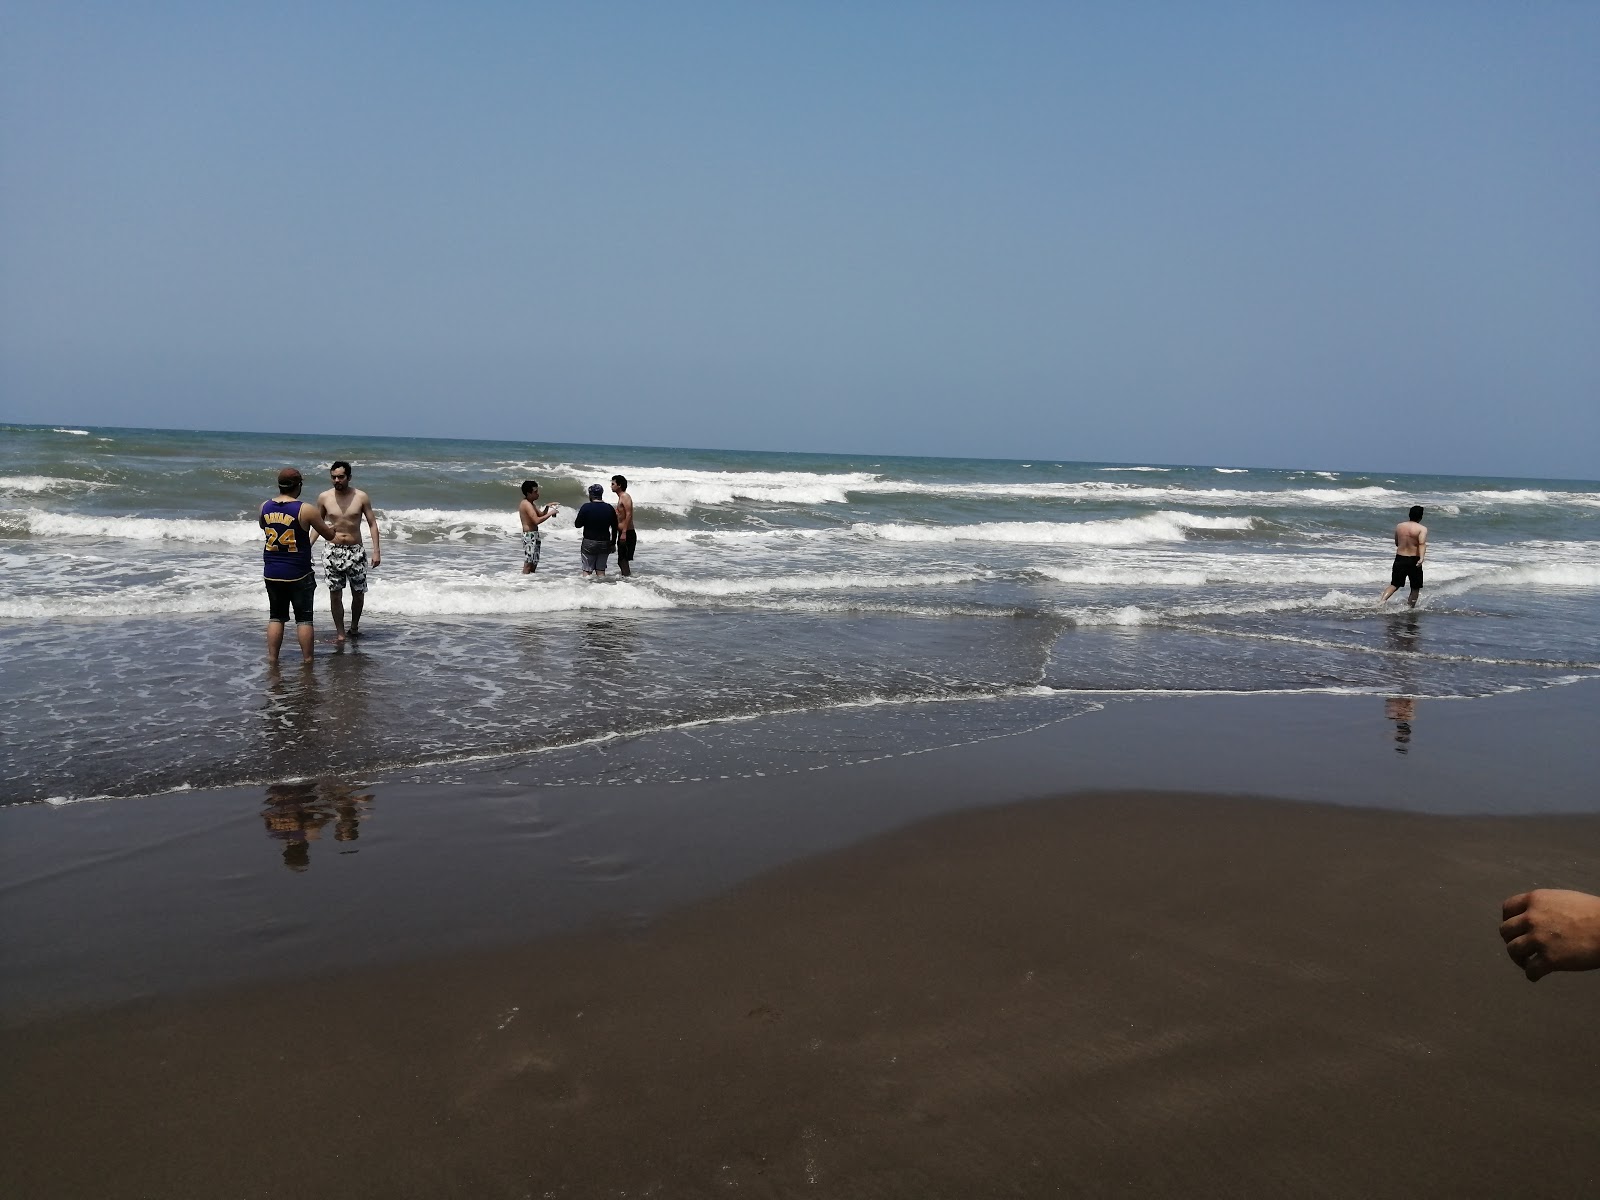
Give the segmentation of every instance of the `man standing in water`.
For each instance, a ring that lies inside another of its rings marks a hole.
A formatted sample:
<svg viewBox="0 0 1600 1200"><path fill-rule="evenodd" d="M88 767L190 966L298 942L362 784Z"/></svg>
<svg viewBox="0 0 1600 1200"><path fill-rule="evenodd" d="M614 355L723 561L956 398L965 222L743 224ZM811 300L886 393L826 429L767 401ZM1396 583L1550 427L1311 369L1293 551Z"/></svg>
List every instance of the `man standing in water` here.
<svg viewBox="0 0 1600 1200"><path fill-rule="evenodd" d="M358 637L366 590L368 562L363 543L361 523L366 522L372 537L371 567L376 568L382 563L379 531L368 494L351 486L352 465L342 459L331 463L330 476L333 486L317 498L321 514L334 529L325 561L326 582L330 593L330 606L337 633L336 644L342 644L347 636L342 592L348 582L353 595L348 637Z"/></svg>
<svg viewBox="0 0 1600 1200"><path fill-rule="evenodd" d="M1398 524L1394 531L1396 554L1392 567L1390 583L1380 597L1380 607L1402 586L1409 582L1410 590L1407 602L1408 606L1415 607L1424 583L1422 564L1427 550L1427 529L1420 522L1425 510L1422 506L1414 506L1409 509L1408 519Z"/></svg>
<svg viewBox="0 0 1600 1200"><path fill-rule="evenodd" d="M539 564L542 539L538 526L554 516L559 509L559 505L553 503L543 507L539 507L540 484L533 480L525 480L521 486L523 498L519 506L519 519L521 524L524 559L522 574L533 574Z"/></svg>
<svg viewBox="0 0 1600 1200"><path fill-rule="evenodd" d="M627 491L628 481L623 475L618 474L611 477L612 490L616 496L615 508L619 533L617 541L617 561L620 573L624 577L631 575L631 565L637 541L633 521L634 510L633 501Z"/></svg>
<svg viewBox="0 0 1600 1200"><path fill-rule="evenodd" d="M595 574L604 575L608 557L615 544L618 526L616 510L603 500L604 488L598 483L588 486L589 501L579 508L573 525L584 529L580 551L583 574L587 577Z"/></svg>
<svg viewBox="0 0 1600 1200"><path fill-rule="evenodd" d="M297 629L297 638L303 658L309 662L314 653L313 609L316 583L311 561L312 530L331 541L335 530L321 519L317 506L299 500L304 478L296 468L284 467L277 474L278 495L261 506L258 522L265 534L264 576L269 602L269 619L266 636L269 665L276 666L289 610L293 608Z"/></svg>

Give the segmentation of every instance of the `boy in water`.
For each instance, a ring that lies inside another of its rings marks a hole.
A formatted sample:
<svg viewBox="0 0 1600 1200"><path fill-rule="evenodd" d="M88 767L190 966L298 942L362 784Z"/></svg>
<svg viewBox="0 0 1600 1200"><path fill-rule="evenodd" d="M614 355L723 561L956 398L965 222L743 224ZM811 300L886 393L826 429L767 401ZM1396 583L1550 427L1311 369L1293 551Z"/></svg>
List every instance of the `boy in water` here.
<svg viewBox="0 0 1600 1200"><path fill-rule="evenodd" d="M554 503L539 507L540 484L534 480L525 480L521 486L523 497L519 507L524 557L522 573L533 574L539 564L542 536L538 526L554 516L559 509L559 505Z"/></svg>
<svg viewBox="0 0 1600 1200"><path fill-rule="evenodd" d="M1409 509L1408 519L1395 526L1394 537L1397 552L1393 562L1390 583L1380 597L1379 606L1383 604L1403 585L1409 582L1410 588L1407 605L1414 608L1424 585L1422 563L1426 555L1428 530L1420 522L1425 511L1422 506L1414 506Z"/></svg>

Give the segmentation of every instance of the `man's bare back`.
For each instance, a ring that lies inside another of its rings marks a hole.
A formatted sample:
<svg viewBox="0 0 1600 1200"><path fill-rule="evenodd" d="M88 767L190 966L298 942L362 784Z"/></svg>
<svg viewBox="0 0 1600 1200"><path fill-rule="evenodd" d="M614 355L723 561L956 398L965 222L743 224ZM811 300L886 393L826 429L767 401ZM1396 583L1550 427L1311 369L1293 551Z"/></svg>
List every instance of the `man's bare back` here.
<svg viewBox="0 0 1600 1200"><path fill-rule="evenodd" d="M1415 521L1408 520L1397 524L1393 533L1397 554L1420 558L1424 557L1427 532L1426 527Z"/></svg>
<svg viewBox="0 0 1600 1200"><path fill-rule="evenodd" d="M1422 563L1426 556L1428 530L1420 521L1426 510L1421 506L1413 506L1408 512L1408 519L1397 524L1393 536L1397 552L1392 567L1389 585L1379 597L1380 606L1402 587L1409 584L1408 605L1415 608L1424 584Z"/></svg>

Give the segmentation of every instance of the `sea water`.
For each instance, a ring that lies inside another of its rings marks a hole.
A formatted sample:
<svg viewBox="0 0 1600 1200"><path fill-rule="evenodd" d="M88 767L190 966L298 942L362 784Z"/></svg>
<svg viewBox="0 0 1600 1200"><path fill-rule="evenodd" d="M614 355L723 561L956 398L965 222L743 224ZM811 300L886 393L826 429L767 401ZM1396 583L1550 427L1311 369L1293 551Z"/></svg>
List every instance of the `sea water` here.
<svg viewBox="0 0 1600 1200"><path fill-rule="evenodd" d="M1117 697L1195 693L1327 692L1471 700L1521 689L1590 685L1600 673L1600 483L1202 465L872 457L479 441L324 437L0 425L0 742L0 800L18 802L114 796L290 778L445 777L469 767L550 783L768 775L933 748L1060 720ZM333 458L349 459L380 520L384 563L372 574L361 641L334 653L325 591L318 590L319 660L305 671L290 638L279 673L264 663L259 509L281 465L298 465L313 499ZM628 476L640 537L633 578L582 579L572 518L588 484ZM1412 503L1428 507L1427 587L1417 610L1375 607L1393 556L1391 530ZM527 477L565 511L547 525L539 573L524 577L516 508Z"/></svg>

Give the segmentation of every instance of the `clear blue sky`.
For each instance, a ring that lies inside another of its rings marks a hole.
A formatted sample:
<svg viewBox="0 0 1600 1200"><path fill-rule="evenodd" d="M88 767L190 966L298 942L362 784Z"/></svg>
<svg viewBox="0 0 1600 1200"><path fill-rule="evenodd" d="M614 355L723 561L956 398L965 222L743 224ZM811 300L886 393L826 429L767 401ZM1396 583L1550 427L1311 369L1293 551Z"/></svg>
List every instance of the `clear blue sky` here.
<svg viewBox="0 0 1600 1200"><path fill-rule="evenodd" d="M816 450L1313 466L1594 478L1600 471L1600 6L1592 3L800 3L99 3L10 0L0 23L0 419Z"/></svg>

